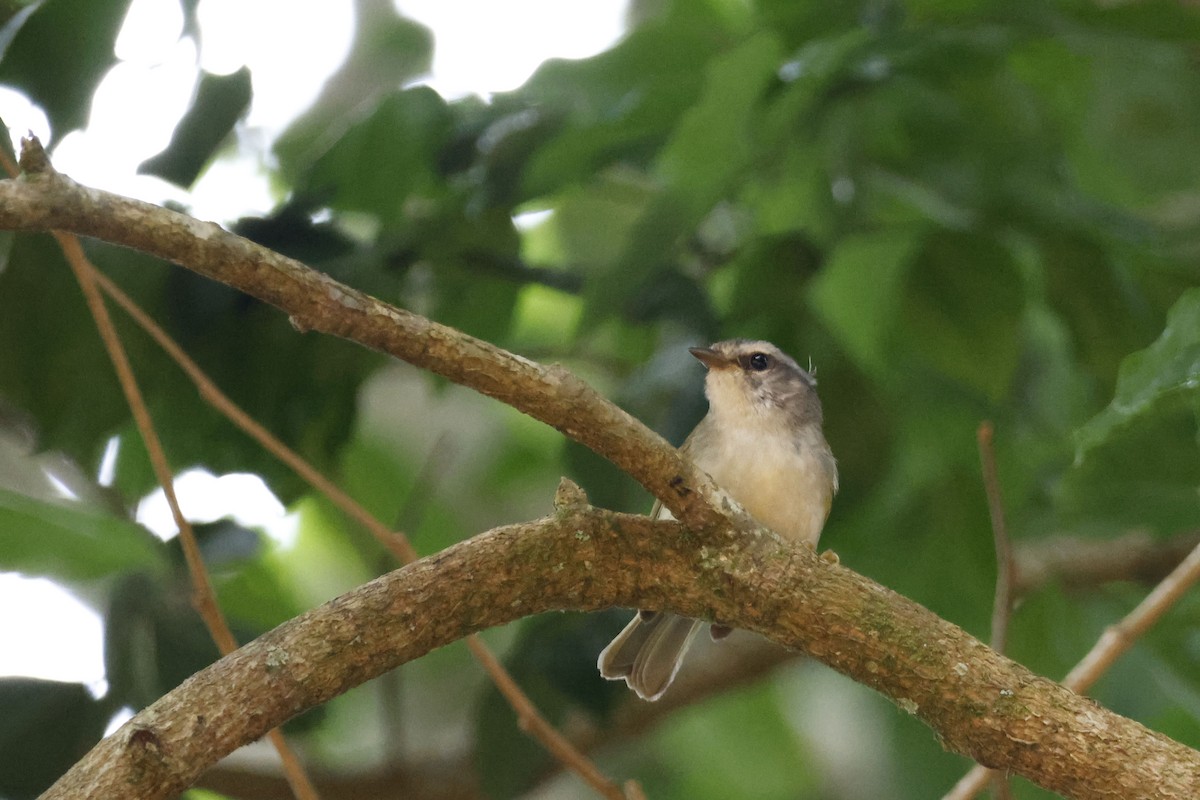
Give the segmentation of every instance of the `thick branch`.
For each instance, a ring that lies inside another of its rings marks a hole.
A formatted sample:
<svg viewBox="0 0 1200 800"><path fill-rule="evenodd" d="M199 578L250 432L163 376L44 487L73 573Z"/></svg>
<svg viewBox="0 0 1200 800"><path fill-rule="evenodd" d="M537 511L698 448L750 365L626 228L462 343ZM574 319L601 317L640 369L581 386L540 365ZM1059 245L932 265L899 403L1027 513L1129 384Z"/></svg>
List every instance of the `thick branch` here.
<svg viewBox="0 0 1200 800"><path fill-rule="evenodd" d="M1020 543L1014 553L1018 567L1014 582L1021 596L1040 590L1048 582L1059 582L1073 590L1097 589L1111 581L1159 582L1200 543L1200 533L1192 531L1164 540L1136 532L1111 540L1086 540L1062 535L1042 541ZM712 648L704 660L693 663L676 680L667 696L655 703L644 703L631 694L612 720L602 728L572 726L572 740L584 753L644 733L677 709L759 678L799 655L764 640L745 636L735 645ZM373 771L348 775L313 773L323 798L390 798L398 795L473 800L483 797L471 774L474 754L462 751L437 761L423 760L383 764ZM223 763L206 773L198 784L235 798L291 798L289 786L279 775Z"/></svg>
<svg viewBox="0 0 1200 800"><path fill-rule="evenodd" d="M557 365L541 365L427 319L382 302L295 261L228 232L218 226L154 205L81 186L50 168L0 183L0 229L37 231L62 230L133 248L181 265L281 308L300 331L316 330L352 340L486 394L548 424L599 453L639 481L680 519L697 531L722 526L726 519L703 498L713 490L709 479L647 427L605 399L569 371Z"/></svg>
<svg viewBox="0 0 1200 800"><path fill-rule="evenodd" d="M47 800L65 798L169 797L182 790L218 759L303 710L471 632L552 609L592 610L615 605L641 605L710 618L767 635L786 646L801 649L880 691L934 727L946 747L995 766L1002 765L1068 797L1095 798L1117 795L1127 799L1190 796L1200 787L1200 755L1019 666L923 608L803 548L780 548L756 559L737 547L698 553L678 524L576 506L540 521L497 529L382 577L282 625L196 675L105 739L44 796Z"/></svg>

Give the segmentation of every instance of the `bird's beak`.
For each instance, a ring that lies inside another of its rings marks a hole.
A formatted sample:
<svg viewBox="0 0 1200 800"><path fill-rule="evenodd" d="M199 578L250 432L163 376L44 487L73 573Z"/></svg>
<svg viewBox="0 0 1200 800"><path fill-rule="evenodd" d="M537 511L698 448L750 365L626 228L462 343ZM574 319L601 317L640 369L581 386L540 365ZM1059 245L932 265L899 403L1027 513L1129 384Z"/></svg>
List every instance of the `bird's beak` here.
<svg viewBox="0 0 1200 800"><path fill-rule="evenodd" d="M712 349L699 347L689 348L689 352L709 369L718 369L730 366L732 362L725 356Z"/></svg>

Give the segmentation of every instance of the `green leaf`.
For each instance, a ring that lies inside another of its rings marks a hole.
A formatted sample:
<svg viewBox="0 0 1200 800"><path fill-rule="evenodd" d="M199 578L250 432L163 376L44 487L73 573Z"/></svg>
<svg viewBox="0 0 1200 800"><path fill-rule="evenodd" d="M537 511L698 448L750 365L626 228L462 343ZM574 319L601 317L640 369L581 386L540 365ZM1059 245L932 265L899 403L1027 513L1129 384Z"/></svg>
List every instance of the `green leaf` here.
<svg viewBox="0 0 1200 800"><path fill-rule="evenodd" d="M922 241L923 231L908 229L890 229L879 232L842 238L808 291L810 303L838 338L845 349L864 371L876 374L885 370L888 356L892 349L894 329L902 300L902 289L915 253Z"/></svg>
<svg viewBox="0 0 1200 800"><path fill-rule="evenodd" d="M1081 133L1070 142L1069 156L1082 189L1090 195L1117 204L1137 207L1150 205L1165 192L1193 190L1200 177L1200 168L1191 157L1197 147L1200 124L1200 80L1193 70L1190 47L1166 46L1158 43L1130 46L1126 37L1101 36L1088 43L1092 72Z"/></svg>
<svg viewBox="0 0 1200 800"><path fill-rule="evenodd" d="M166 149L142 163L137 170L141 174L155 175L184 188L191 185L249 107L252 95L251 75L248 68L243 68L229 75L221 76L203 73L191 106L179 122Z"/></svg>
<svg viewBox="0 0 1200 800"><path fill-rule="evenodd" d="M542 65L521 89L497 100L505 108L530 106L554 112L562 118L561 130L530 155L522 183L522 198L543 196L575 183L594 180L595 174L609 164L645 165L701 91L705 77L705 64L728 44L729 33L710 5L703 2L671 3L662 17L636 27L615 47L586 60L552 60Z"/></svg>
<svg viewBox="0 0 1200 800"><path fill-rule="evenodd" d="M1159 532L1172 532L1196 523L1196 487L1200 482L1200 289L1190 289L1174 304L1160 338L1148 347L1127 357L1121 365L1116 392L1111 404L1076 432L1076 461L1064 477L1059 494L1059 509L1069 522L1098 524L1106 530L1131 526L1146 526Z"/></svg>
<svg viewBox="0 0 1200 800"><path fill-rule="evenodd" d="M1108 442L1118 431L1178 406L1189 407L1200 414L1200 289L1191 289L1180 298L1168 314L1166 325L1160 337L1146 349L1128 356L1121 364L1115 396L1109 406L1080 429L1076 436L1076 461L1084 461L1092 449Z"/></svg>
<svg viewBox="0 0 1200 800"><path fill-rule="evenodd" d="M750 689L721 695L700 706L681 709L653 737L653 749L670 755L669 763L675 766L672 785L677 787L678 796L706 800L753 796L757 799L808 797L816 776L796 764L809 763L810 757L793 726L784 715L781 701L769 683L762 683ZM690 763L705 764L702 770L687 768ZM650 783L648 793L659 797ZM748 782L753 788L747 793Z"/></svg>
<svg viewBox="0 0 1200 800"><path fill-rule="evenodd" d="M0 489L0 569L53 577L67 581L82 581L121 572L162 567L165 563L165 554L159 541L139 524L75 503L50 503Z"/></svg>
<svg viewBox="0 0 1200 800"><path fill-rule="evenodd" d="M670 186L672 194L687 204L690 217L703 217L717 200L727 193L731 179L743 170L747 161L757 152L756 128L760 118L759 105L768 86L774 78L782 55L780 45L773 34L764 30L712 60L708 66L703 92L697 103L685 113L672 137L664 146L656 163L655 174Z"/></svg>
<svg viewBox="0 0 1200 800"><path fill-rule="evenodd" d="M900 323L904 333L897 337L894 368L923 381L931 376L926 371L949 378L990 402L999 402L1011 386L1021 351L1021 341L1013 332L1020 330L1024 303L1024 284L1008 250L989 236L943 232L926 238L907 279Z"/></svg>
<svg viewBox="0 0 1200 800"><path fill-rule="evenodd" d="M274 148L282 172L291 183L303 183L303 175L326 150L379 104L380 98L429 71L433 52L433 35L424 25L399 15L390 3L365 3L355 7L357 20L355 40L345 62L325 83L320 95L309 109L296 119L277 141Z"/></svg>
<svg viewBox="0 0 1200 800"><path fill-rule="evenodd" d="M451 122L444 99L426 86L393 93L384 99L370 116L354 125L317 159L298 186L298 191L323 200L339 210L365 212L376 215L385 225L398 223L405 217L404 210L416 194L429 191L435 182L436 158L441 140L449 134Z"/></svg>
<svg viewBox="0 0 1200 800"><path fill-rule="evenodd" d="M0 83L19 89L45 111L51 125L54 142L60 141L67 133L85 124L93 93L111 66L116 63L114 44L131 0L45 0L20 28L0 59Z"/></svg>

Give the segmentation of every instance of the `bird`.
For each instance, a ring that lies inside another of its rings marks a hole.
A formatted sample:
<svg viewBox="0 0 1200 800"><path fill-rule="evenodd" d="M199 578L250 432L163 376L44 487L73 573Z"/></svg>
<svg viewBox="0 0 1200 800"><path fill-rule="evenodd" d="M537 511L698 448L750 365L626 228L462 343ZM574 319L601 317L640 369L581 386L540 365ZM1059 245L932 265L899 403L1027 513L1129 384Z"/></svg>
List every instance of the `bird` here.
<svg viewBox="0 0 1200 800"><path fill-rule="evenodd" d="M790 541L815 547L838 489L837 464L823 433L823 414L813 375L775 345L761 340L734 339L688 349L706 368L705 393L710 408L680 448L758 522ZM666 612L640 611L598 656L600 676L610 680L622 680L645 701L659 700L673 681L695 635L705 623ZM671 520L669 511L658 501L650 516ZM729 634L730 628L715 624L710 628L714 640Z"/></svg>

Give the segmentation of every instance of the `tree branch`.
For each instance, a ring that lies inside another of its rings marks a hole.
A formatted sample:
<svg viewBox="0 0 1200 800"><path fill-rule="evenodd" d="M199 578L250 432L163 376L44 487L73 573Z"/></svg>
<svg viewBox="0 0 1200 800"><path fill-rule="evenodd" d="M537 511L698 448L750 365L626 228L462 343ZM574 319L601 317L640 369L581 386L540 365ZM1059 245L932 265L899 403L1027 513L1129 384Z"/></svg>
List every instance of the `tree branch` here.
<svg viewBox="0 0 1200 800"><path fill-rule="evenodd" d="M708 477L642 423L614 405L565 368L538 364L448 327L383 302L286 257L248 241L217 226L155 205L81 186L49 167L38 147L28 146L21 159L26 171L17 181L0 181L0 229L35 231L64 230L136 249L182 266L282 309L299 331L315 330L355 341L490 396L546 423L613 461L663 502L673 515L695 530L721 529L728 519L708 502L715 489Z"/></svg>
<svg viewBox="0 0 1200 800"><path fill-rule="evenodd" d="M1062 535L1031 542L1024 542L1015 550L1014 579L1014 596L1026 596L1051 583L1060 583L1068 589L1086 589L1116 581L1129 581L1152 585L1167 577L1188 554L1200 544L1200 530L1193 530L1162 539L1143 531L1136 531L1111 539L1101 539Z"/></svg>
<svg viewBox="0 0 1200 800"><path fill-rule="evenodd" d="M378 579L282 625L189 679L107 738L46 793L46 798L167 797L179 792L216 760L298 713L420 655L483 628L552 609L592 610L617 605L664 609L762 633L778 643L797 648L887 696L934 728L944 746L989 766L1004 767L1068 797L1152 798L1193 795L1200 786L1200 754L1029 672L913 602L801 547L746 548L743 537L775 538L723 499L704 475L665 442L562 368L538 365L355 291L292 261L202 222L153 206L81 187L59 174L43 172L0 183L0 229L64 229L141 249L242 289L283 309L300 329L318 329L359 341L504 401L554 426L615 462L664 501L683 525L568 505L551 518L492 531Z"/></svg>
<svg viewBox="0 0 1200 800"><path fill-rule="evenodd" d="M1021 544L1014 548L1016 596L1023 597L1042 588L1048 583L1059 582L1071 590L1093 590L1115 580L1154 584L1168 575L1200 542L1200 532L1192 531L1163 540L1138 531L1108 541L1060 535ZM761 678L776 668L797 658L799 654L759 638L745 637L734 647L713 648L707 657L679 675L669 694L656 703L638 702L631 694L606 727L573 726L570 740L585 753L642 734L680 708ZM322 797L369 800L400 795L463 800L479 800L482 796L471 774L474 757L470 751L450 755L439 761L422 760L383 764L368 772L348 775L314 773ZM198 784L234 798L265 800L291 798L289 786L277 773L220 763L203 775Z"/></svg>
<svg viewBox="0 0 1200 800"><path fill-rule="evenodd" d="M925 609L802 547L783 547L755 557L732 541L724 549L699 552L679 524L572 505L545 519L496 529L366 584L279 627L190 678L102 742L43 796L47 798L172 797L216 760L301 711L472 632L552 609L594 610L615 605L637 605L705 617L767 635L786 646L802 649L892 698L935 728L948 748L995 766L1004 766L1068 797L1105 797L1117 785L1126 799L1185 796L1200 786L1200 755L1017 665Z"/></svg>

